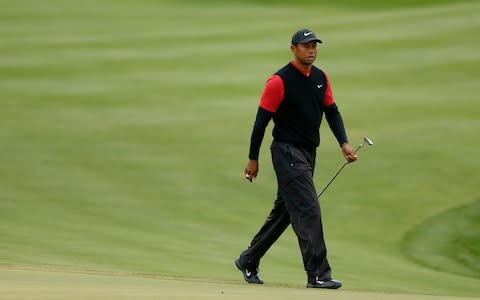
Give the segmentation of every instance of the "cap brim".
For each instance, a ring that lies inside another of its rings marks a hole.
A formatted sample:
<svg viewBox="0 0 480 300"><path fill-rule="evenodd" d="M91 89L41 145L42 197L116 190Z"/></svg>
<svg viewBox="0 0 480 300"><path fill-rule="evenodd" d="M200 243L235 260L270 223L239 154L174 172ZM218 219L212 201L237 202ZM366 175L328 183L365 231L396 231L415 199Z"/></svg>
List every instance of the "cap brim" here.
<svg viewBox="0 0 480 300"><path fill-rule="evenodd" d="M312 41L316 41L318 43L322 43L322 41L320 39L312 37L305 37L305 38L301 40L296 44L304 44L308 43Z"/></svg>

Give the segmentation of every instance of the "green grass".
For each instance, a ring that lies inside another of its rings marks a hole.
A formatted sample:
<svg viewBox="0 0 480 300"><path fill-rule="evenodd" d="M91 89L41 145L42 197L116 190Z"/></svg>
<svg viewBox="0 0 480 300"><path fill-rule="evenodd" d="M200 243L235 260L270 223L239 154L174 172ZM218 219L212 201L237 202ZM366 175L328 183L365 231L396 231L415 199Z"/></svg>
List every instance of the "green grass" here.
<svg viewBox="0 0 480 300"><path fill-rule="evenodd" d="M480 269L477 262L480 255L480 223L477 219L480 214L480 201L475 202L458 208L452 209L431 218L427 220L406 235L405 246L406 244L406 251L413 259L430 267L442 271L455 273L476 278L480 277Z"/></svg>
<svg viewBox="0 0 480 300"><path fill-rule="evenodd" d="M215 285L232 285L236 293L253 293L263 300L275 287L286 286L281 293L310 293L302 290L305 277L295 236L289 229L261 262L262 277L267 281L266 290L245 288L232 260L245 248L271 208L276 186L268 149L271 138L267 133L261 152L259 179L252 185L242 178L251 128L262 88L267 77L290 60L289 38L300 27L313 28L323 41L316 64L328 74L352 144L359 143L365 134L374 140L375 146L361 151L359 162L348 167L321 198L329 256L335 276L344 282L346 291L339 295L362 299L352 291L371 291L365 297L387 293L442 295L479 297L480 277L473 264L480 260L478 238L479 215L477 207L479 161L476 156L480 126L479 84L480 6L476 2L404 4L363 1L363 5L327 4L296 5L250 1L242 2L82 1L76 4L57 0L27 1L0 1L0 276L8 279L12 298L31 298L35 290L22 289L22 280L30 281L39 274L46 279L34 285L52 292L57 275L77 271L67 286L84 279L92 288L88 297L101 293L94 274L129 274L120 278L106 276L115 288L130 282L133 290L147 284L145 298L158 291L155 284L175 290L187 281L192 294L207 298L213 291L201 287L198 280L215 289ZM342 163L342 156L327 126L323 126L315 179L320 188ZM438 249L443 257L450 257L448 270L438 266ZM444 229L461 223L461 234L453 229L445 239ZM170 275L181 281L161 281ZM7 288L6 281L0 280L0 291ZM75 294L68 287L61 295ZM458 272L475 268L475 273Z"/></svg>
<svg viewBox="0 0 480 300"><path fill-rule="evenodd" d="M20 299L35 299L99 299L103 300L116 299L221 299L243 299L253 297L257 299L272 300L291 300L309 297L326 297L333 300L347 300L351 299L366 300L439 300L472 299L455 297L415 296L404 294L393 294L352 291L323 291L298 288L271 286L247 286L243 284L235 284L222 282L195 280L187 280L157 277L136 277L114 274L106 275L90 273L89 274L74 272L59 272L55 270L47 270L4 269L0 274L0 278L4 284L1 289L3 298L15 300Z"/></svg>

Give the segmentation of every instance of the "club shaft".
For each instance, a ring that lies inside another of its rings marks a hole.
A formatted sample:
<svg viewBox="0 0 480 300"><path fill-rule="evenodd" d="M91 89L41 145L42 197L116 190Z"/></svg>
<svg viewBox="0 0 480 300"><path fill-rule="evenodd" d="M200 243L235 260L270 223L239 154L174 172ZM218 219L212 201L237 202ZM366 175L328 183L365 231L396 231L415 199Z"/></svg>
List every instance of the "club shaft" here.
<svg viewBox="0 0 480 300"><path fill-rule="evenodd" d="M317 195L317 198L321 196L323 193L334 180L337 176L343 169L348 163L349 162L345 162L341 167L334 175L330 180L324 187L321 192Z"/></svg>
<svg viewBox="0 0 480 300"><path fill-rule="evenodd" d="M319 198L328 187L334 180L343 169L349 162L347 161L343 163L343 164L330 180L324 187L321 192L317 195L317 198ZM356 153L359 149L365 145L365 141L357 147L354 152Z"/></svg>

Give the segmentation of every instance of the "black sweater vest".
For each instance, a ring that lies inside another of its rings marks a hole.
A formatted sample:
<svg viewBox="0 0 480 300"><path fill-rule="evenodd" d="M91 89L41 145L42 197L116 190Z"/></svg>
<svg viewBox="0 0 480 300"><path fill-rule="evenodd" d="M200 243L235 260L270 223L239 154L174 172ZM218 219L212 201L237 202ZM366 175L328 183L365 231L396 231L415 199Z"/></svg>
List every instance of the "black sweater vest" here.
<svg viewBox="0 0 480 300"><path fill-rule="evenodd" d="M290 63L275 73L282 78L284 85L284 97L273 117L275 125L273 131L273 138L278 141L290 143L312 150L319 146L320 140L319 130L324 110L324 101L327 85L327 79L325 74L319 69L312 65L310 77L307 77L303 74Z"/></svg>

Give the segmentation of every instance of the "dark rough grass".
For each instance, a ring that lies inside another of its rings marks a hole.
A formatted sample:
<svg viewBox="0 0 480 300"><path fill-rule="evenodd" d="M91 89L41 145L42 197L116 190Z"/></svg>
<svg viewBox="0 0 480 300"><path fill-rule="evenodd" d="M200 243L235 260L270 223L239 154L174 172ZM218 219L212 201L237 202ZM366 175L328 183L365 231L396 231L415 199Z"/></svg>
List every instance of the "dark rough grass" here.
<svg viewBox="0 0 480 300"><path fill-rule="evenodd" d="M466 205L448 210L432 217L417 226L408 233L405 238L404 245L407 255L417 262L425 265L431 268L445 272L451 272L480 279L480 201L476 201Z"/></svg>

